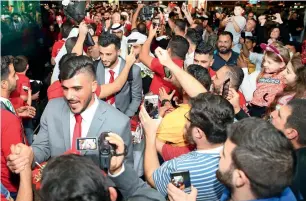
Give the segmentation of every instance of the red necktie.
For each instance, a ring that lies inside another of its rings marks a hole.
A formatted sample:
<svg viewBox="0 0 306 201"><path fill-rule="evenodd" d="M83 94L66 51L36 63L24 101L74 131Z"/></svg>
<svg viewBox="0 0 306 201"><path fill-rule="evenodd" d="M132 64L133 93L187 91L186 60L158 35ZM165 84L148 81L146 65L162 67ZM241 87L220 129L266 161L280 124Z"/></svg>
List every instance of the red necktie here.
<svg viewBox="0 0 306 201"><path fill-rule="evenodd" d="M106 101L110 104L113 105L115 102L115 97L116 96L112 95L108 97L107 97ZM114 76L115 72L113 70L109 70L110 76L109 83L113 83L114 81Z"/></svg>
<svg viewBox="0 0 306 201"><path fill-rule="evenodd" d="M78 137L79 139L82 135L81 134L81 128L82 118L80 114L75 114L76 123L75 124L73 136L72 143L72 150L77 150L76 147L76 143Z"/></svg>

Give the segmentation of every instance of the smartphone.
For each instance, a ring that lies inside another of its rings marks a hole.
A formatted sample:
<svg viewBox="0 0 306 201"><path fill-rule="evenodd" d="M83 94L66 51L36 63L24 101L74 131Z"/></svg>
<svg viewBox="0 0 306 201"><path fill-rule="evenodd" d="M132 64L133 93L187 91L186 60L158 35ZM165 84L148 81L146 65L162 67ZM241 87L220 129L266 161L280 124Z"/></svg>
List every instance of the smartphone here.
<svg viewBox="0 0 306 201"><path fill-rule="evenodd" d="M223 97L226 99L228 96L230 84L230 79L227 79L224 83L223 85L222 96Z"/></svg>
<svg viewBox="0 0 306 201"><path fill-rule="evenodd" d="M142 2L143 1L139 0L137 2L137 4L142 4Z"/></svg>
<svg viewBox="0 0 306 201"><path fill-rule="evenodd" d="M170 173L171 183L175 186L181 190L184 190L185 192L189 192L191 191L191 187L190 174L188 170L186 171L182 171L174 172Z"/></svg>
<svg viewBox="0 0 306 201"><path fill-rule="evenodd" d="M77 141L77 150L80 151L91 151L96 150L98 149L97 138L78 138Z"/></svg>
<svg viewBox="0 0 306 201"><path fill-rule="evenodd" d="M149 96L145 96L144 101L144 106L146 110L150 117L154 119L158 119L159 113L158 115L158 111L159 107L158 108L159 100L159 96L157 95L147 95Z"/></svg>
<svg viewBox="0 0 306 201"><path fill-rule="evenodd" d="M167 78L171 78L171 71L168 69L170 68L168 68L164 66L163 65L164 69L165 77Z"/></svg>

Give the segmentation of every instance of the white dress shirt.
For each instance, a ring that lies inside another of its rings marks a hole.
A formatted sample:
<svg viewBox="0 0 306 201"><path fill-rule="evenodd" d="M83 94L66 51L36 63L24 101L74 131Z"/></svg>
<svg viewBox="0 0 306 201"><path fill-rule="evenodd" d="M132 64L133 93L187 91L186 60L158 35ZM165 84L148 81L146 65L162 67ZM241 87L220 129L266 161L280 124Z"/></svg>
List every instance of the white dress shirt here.
<svg viewBox="0 0 306 201"><path fill-rule="evenodd" d="M86 137L87 135L91 124L96 111L99 105L99 102L95 94L95 100L93 104L84 111L81 114L82 119L81 128L81 137ZM70 142L72 143L73 136L74 132L74 129L76 122L74 114L70 111Z"/></svg>
<svg viewBox="0 0 306 201"><path fill-rule="evenodd" d="M121 40L121 45L120 49L121 51L120 56L124 59L125 59L127 54L128 54L128 46L127 39L124 35Z"/></svg>
<svg viewBox="0 0 306 201"><path fill-rule="evenodd" d="M105 68L105 84L109 84L109 82L111 75L109 72L111 70L115 71L114 72L114 79L115 79L119 76L120 72L120 67L122 59L119 56L118 61L118 62L116 66L112 69L108 68ZM112 106L116 107L115 104L115 102Z"/></svg>
<svg viewBox="0 0 306 201"><path fill-rule="evenodd" d="M189 54L188 52L187 52L184 63L184 67L186 70L188 66L194 63L194 58L195 52L194 51Z"/></svg>

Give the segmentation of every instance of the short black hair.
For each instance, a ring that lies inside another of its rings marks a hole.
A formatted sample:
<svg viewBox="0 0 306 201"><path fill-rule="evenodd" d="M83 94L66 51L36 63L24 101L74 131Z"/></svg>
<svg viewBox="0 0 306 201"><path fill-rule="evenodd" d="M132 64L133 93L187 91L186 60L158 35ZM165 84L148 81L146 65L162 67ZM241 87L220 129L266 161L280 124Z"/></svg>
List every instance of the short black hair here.
<svg viewBox="0 0 306 201"><path fill-rule="evenodd" d="M72 53L72 51L77 42L77 37L72 37L68 38L65 42L65 47L68 54Z"/></svg>
<svg viewBox="0 0 306 201"><path fill-rule="evenodd" d="M138 32L142 34L147 35L147 28L145 24L141 22L142 23L137 24L137 28Z"/></svg>
<svg viewBox="0 0 306 201"><path fill-rule="evenodd" d="M82 55L80 56L73 56L61 65L61 70L59 76L59 80L66 80L70 79L80 72L85 72L92 76L93 76L94 79L96 79L96 76L93 64L93 62L89 57Z"/></svg>
<svg viewBox="0 0 306 201"><path fill-rule="evenodd" d="M306 100L304 99L291 99L293 100L289 101L288 105L291 109L291 115L287 117L286 129L287 128L291 128L295 129L298 133L299 137L298 138L298 143L303 146L305 146L306 144L306 123L305 125L306 119L306 112L305 114L306 108Z"/></svg>
<svg viewBox="0 0 306 201"><path fill-rule="evenodd" d="M208 92L209 93L202 93L197 96L190 99L191 110L189 111L190 125L192 127L197 127L202 130L205 134L208 142L214 144L224 143L226 141L227 137L226 129L228 125L232 124L234 121L234 110L232 105L225 99L221 96L213 94Z"/></svg>
<svg viewBox="0 0 306 201"><path fill-rule="evenodd" d="M198 45L202 40L202 36L194 29L192 28L188 28L186 33L185 37L191 41L194 45Z"/></svg>
<svg viewBox="0 0 306 201"><path fill-rule="evenodd" d="M229 79L230 77L230 86L236 90L237 91L239 90L240 86L241 85L244 78L244 74L242 69L239 67L235 65L230 65L225 67L229 70L227 73Z"/></svg>
<svg viewBox="0 0 306 201"><path fill-rule="evenodd" d="M44 200L63 201L67 200L90 201L98 201L102 200L106 201L110 201L110 194L106 180L98 166L91 160L83 156L76 155L70 154L72 155L64 155L57 157L51 159L47 164L43 170L42 177L41 185L40 194Z"/></svg>
<svg viewBox="0 0 306 201"><path fill-rule="evenodd" d="M185 32L185 30L187 26L187 22L184 20L180 19L176 19L175 21L175 25L177 26L180 31Z"/></svg>
<svg viewBox="0 0 306 201"><path fill-rule="evenodd" d="M120 38L115 35L116 34L112 34L106 33L108 34L102 34L99 38L99 45L103 47L106 47L112 44L115 45L116 50L119 50L121 47L121 43Z"/></svg>
<svg viewBox="0 0 306 201"><path fill-rule="evenodd" d="M7 80L10 73L9 65L13 63L13 58L10 56L1 56L1 80Z"/></svg>
<svg viewBox="0 0 306 201"><path fill-rule="evenodd" d="M242 7L240 8L245 9L245 5L239 2L236 2L234 7Z"/></svg>
<svg viewBox="0 0 306 201"><path fill-rule="evenodd" d="M228 36L226 35L230 36L232 42L233 40L233 34L230 32L226 31L222 31L218 36L218 40L220 36Z"/></svg>
<svg viewBox="0 0 306 201"><path fill-rule="evenodd" d="M199 81L206 89L208 91L210 90L211 82L211 78L207 69L202 67L202 66L196 64L192 64L187 67L187 72Z"/></svg>
<svg viewBox="0 0 306 201"><path fill-rule="evenodd" d="M168 45L169 49L170 47L171 49L172 56L176 56L183 60L185 60L185 58L189 48L189 43L185 38L181 36L176 35L174 36L173 36Z"/></svg>
<svg viewBox="0 0 306 201"><path fill-rule="evenodd" d="M214 52L214 50L213 46L212 46L208 44L203 41L201 42L197 45L197 46L195 50L195 54L210 54L208 55L212 56Z"/></svg>
<svg viewBox="0 0 306 201"><path fill-rule="evenodd" d="M24 72L26 70L28 63L28 61L26 57L22 56L16 56L13 61L15 71L19 73Z"/></svg>
<svg viewBox="0 0 306 201"><path fill-rule="evenodd" d="M70 20L68 20L64 22L61 27L61 33L63 38L67 38L69 35L73 27L73 25L68 21Z"/></svg>
<svg viewBox="0 0 306 201"><path fill-rule="evenodd" d="M73 53L69 54L65 54L64 57L63 55L59 62L58 68L59 66L59 72L60 72L64 63L71 58L75 56L77 56L77 54Z"/></svg>
<svg viewBox="0 0 306 201"><path fill-rule="evenodd" d="M292 146L288 139L281 133L270 123L262 119L251 117L239 121L229 126L227 130L229 140L236 146L232 152L232 166L236 169L243 171L250 181L250 188L252 192L257 199L261 199L271 197L278 197L284 190L286 188L291 185L294 174L294 151Z"/></svg>
<svg viewBox="0 0 306 201"><path fill-rule="evenodd" d="M197 24L195 28L194 28L200 35L202 40L203 32L204 34L204 29L202 25L201 24Z"/></svg>
<svg viewBox="0 0 306 201"><path fill-rule="evenodd" d="M245 39L247 39L251 41L253 42L251 43L256 43L256 37L252 36L246 36Z"/></svg>

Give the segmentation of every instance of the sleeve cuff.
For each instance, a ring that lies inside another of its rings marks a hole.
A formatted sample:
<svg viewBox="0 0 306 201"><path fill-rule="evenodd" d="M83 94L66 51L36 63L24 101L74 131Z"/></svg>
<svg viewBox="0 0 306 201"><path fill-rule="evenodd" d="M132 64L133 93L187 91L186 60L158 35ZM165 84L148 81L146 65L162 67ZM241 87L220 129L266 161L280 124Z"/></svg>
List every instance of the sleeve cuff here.
<svg viewBox="0 0 306 201"><path fill-rule="evenodd" d="M122 167L119 173L112 175L108 170L108 176L112 177L113 178L120 176L125 170L125 167L123 162Z"/></svg>

